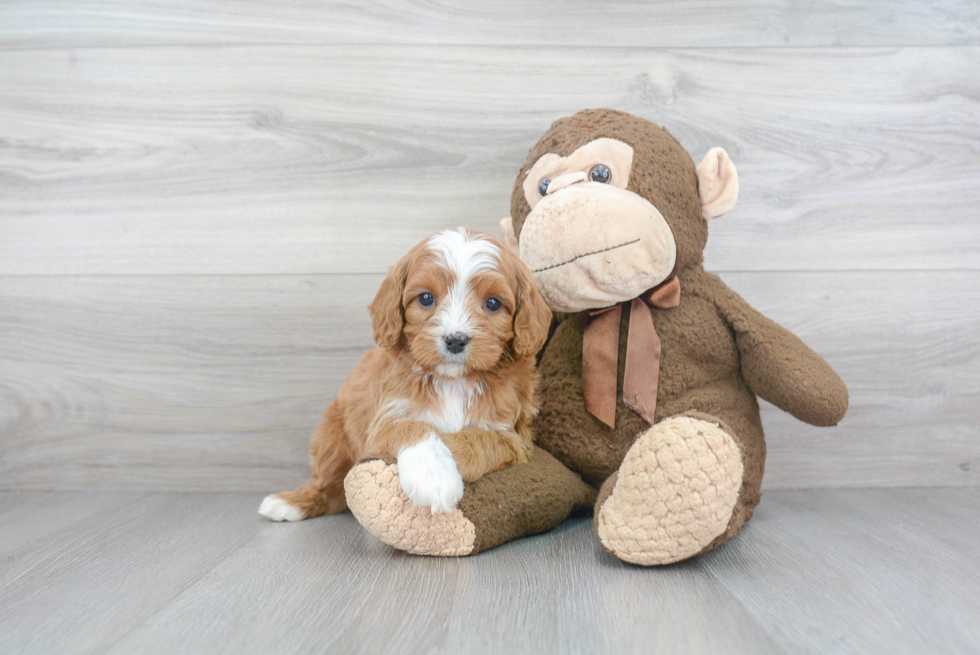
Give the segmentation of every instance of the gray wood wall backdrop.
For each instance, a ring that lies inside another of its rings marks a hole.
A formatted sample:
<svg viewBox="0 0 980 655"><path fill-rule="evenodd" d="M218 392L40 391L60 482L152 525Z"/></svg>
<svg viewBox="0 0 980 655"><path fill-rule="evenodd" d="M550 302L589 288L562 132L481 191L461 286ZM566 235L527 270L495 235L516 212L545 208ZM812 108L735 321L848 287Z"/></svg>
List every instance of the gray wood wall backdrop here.
<svg viewBox="0 0 980 655"><path fill-rule="evenodd" d="M0 3L0 489L113 488L275 491L305 481L307 441L319 415L371 340L365 308L388 265L423 236L460 223L491 232L508 209L511 183L528 149L554 119L586 107L611 106L666 124L697 159L712 145L725 146L738 165L743 186L737 210L712 224L706 263L761 311L795 331L837 368L852 389L851 412L837 429L812 429L765 405L764 419L769 437L768 488L979 484L980 455L980 3L965 1L891 2L679 0L647 3L583 0L468 2L393 0L365 3L299 1L6 0Z"/></svg>

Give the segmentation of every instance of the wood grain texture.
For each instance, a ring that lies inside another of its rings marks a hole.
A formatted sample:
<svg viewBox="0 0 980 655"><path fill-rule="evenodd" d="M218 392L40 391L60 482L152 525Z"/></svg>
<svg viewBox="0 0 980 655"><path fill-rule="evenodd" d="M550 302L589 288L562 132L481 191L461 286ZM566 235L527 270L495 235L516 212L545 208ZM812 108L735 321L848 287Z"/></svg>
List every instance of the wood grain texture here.
<svg viewBox="0 0 980 655"><path fill-rule="evenodd" d="M417 558L392 551L368 534L347 514L277 525L255 515L258 494L147 494L59 530L51 537L19 549L0 573L0 648L6 654L46 652L99 653L525 653L663 652L704 653L972 653L980 637L974 610L980 602L980 579L974 565L980 555L980 489L936 489L771 491L765 494L754 518L737 538L698 559L667 567L650 569L622 564L598 546L588 518L571 519L550 533L518 541L467 559ZM1 535L30 529L60 515L65 494L18 493L35 510L3 524Z"/></svg>
<svg viewBox="0 0 980 655"><path fill-rule="evenodd" d="M980 263L980 4L958 0L923 3L754 0L736 5L703 0L454 3L383 0L370 6L329 1L123 0L66 2L10 0L0 10L0 488L277 490L305 480L308 437L320 413L370 342L365 307L386 268L425 235L460 223L495 233L526 151L553 120L587 106L615 106L667 125L696 159L717 144L734 156L743 187L734 213L713 223L705 261L758 308L798 333L841 372L853 392L851 412L836 430L811 428L764 404L769 445L766 488L978 484L980 480L980 290L976 276Z"/></svg>
<svg viewBox="0 0 980 655"><path fill-rule="evenodd" d="M36 539L5 555L0 577L0 653L70 652L75 653L103 652L170 602L257 533L263 527L258 522L241 519L253 512L260 496L203 494L129 494L120 494L126 502L104 510L49 537ZM28 527L46 520L46 513L39 511L21 522ZM17 523L4 529L16 530Z"/></svg>
<svg viewBox="0 0 980 655"><path fill-rule="evenodd" d="M89 522L95 517L101 517L104 512L113 510L128 503L141 501L149 495L145 492L90 492L81 494L76 492L54 492L41 494L25 492L0 492L0 557L19 552L25 545L42 543L47 536L65 529L73 529Z"/></svg>
<svg viewBox="0 0 980 655"><path fill-rule="evenodd" d="M380 282L380 275L294 276L0 277L0 454L0 489L125 488L276 491L297 486L308 478L307 443L320 414L372 342L366 307ZM927 271L923 272L875 272L725 273L722 278L759 310L793 331L838 369L851 391L851 411L840 426L830 429L808 427L766 404L762 410L770 448L765 481L767 488L929 485L975 485L980 483L980 342L980 281L974 271Z"/></svg>
<svg viewBox="0 0 980 655"><path fill-rule="evenodd" d="M308 474L307 443L320 415L362 354L373 345L366 307L380 282L380 276L251 276L163 277L91 277L5 278L0 352L2 428L0 480L4 486L43 488L68 488L93 485L180 489L252 489L295 484Z"/></svg>
<svg viewBox="0 0 980 655"><path fill-rule="evenodd" d="M741 202L732 214L713 223L707 261L717 270L976 270L980 265L980 185L980 47L922 48L646 49L365 45L121 48L0 52L0 275L378 273L428 233L460 224L495 231L497 220L509 211L510 187L528 149L553 120L587 106L614 106L666 124L697 159L715 144L728 149L741 171Z"/></svg>
<svg viewBox="0 0 980 655"><path fill-rule="evenodd" d="M102 652L175 598L260 530L258 523L241 519L259 502L259 497L237 495L230 497L213 494L157 494L142 498L133 495L130 503L100 513L50 538L29 543L5 558L5 566L0 576L0 651L5 652ZM36 514L31 521L44 521L44 514Z"/></svg>
<svg viewBox="0 0 980 655"><path fill-rule="evenodd" d="M803 5L777 0L726 3L715 0L677 0L646 2L574 0L570 2L505 0L493 2L430 2L387 0L370 4L281 0L273 4L255 0L241 1L161 0L116 1L75 0L69 3L32 0L5 1L0 11L3 27L0 48L16 48L182 44L289 43L443 43L509 45L711 47L728 46L953 45L980 44L980 11L975 3L964 0L922 2L843 2L812 0Z"/></svg>
<svg viewBox="0 0 980 655"><path fill-rule="evenodd" d="M597 545L587 518L570 521L549 534L515 542L481 556L456 559L414 557L389 549L364 531L348 513L293 525L267 525L260 537L241 549L182 597L115 646L109 653L147 652L152 653L274 652L279 653L496 653L699 652L768 653L782 652L754 617L742 610L703 567L674 567L654 576L611 560ZM242 592L230 598L226 589L235 586ZM250 621L227 620L249 615Z"/></svg>
<svg viewBox="0 0 980 655"><path fill-rule="evenodd" d="M806 425L763 401L762 413L768 445L765 485L774 488L958 485L980 483L980 288L980 281L974 272L911 272L799 274L726 273L721 277L759 311L790 329L819 354L823 355L845 380L850 392L850 410L838 428L827 429Z"/></svg>
<svg viewBox="0 0 980 655"><path fill-rule="evenodd" d="M975 653L980 639L980 625L976 620L976 607L980 606L980 578L976 565L980 552L980 508L976 489L905 489L861 491L821 490L767 494L746 535L707 557L706 565L723 584L764 625L773 627L770 634L791 653L854 653L886 651L890 653Z"/></svg>
<svg viewBox="0 0 980 655"><path fill-rule="evenodd" d="M659 576L637 576L635 570L607 557L595 540L589 519L572 519L548 535L518 541L485 558L475 558L455 591L443 651L461 653L486 652L486 643L499 644L498 652L550 652L573 653L692 652L777 653L781 650L752 615L743 611L703 568L696 566L665 569Z"/></svg>

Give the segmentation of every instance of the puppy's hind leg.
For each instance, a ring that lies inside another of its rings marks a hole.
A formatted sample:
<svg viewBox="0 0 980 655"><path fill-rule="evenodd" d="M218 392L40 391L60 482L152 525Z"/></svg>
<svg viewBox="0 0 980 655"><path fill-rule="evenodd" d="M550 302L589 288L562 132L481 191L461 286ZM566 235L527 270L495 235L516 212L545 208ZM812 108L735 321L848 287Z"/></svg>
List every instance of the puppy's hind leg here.
<svg viewBox="0 0 980 655"><path fill-rule="evenodd" d="M319 425L312 440L310 454L312 473L310 480L297 490L283 492L266 497L260 505L259 513L275 521L297 521L325 514L339 513L348 510L344 493L344 478L355 462L340 420L331 420L331 415L336 416L340 412L331 412L335 407L331 406L324 421Z"/></svg>

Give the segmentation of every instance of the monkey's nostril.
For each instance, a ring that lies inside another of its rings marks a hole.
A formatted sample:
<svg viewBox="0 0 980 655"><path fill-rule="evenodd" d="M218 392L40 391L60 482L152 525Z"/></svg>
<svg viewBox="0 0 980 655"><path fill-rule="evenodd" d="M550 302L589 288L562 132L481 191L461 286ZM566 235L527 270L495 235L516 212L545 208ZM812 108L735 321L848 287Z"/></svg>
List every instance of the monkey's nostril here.
<svg viewBox="0 0 980 655"><path fill-rule="evenodd" d="M458 354L464 350L469 341L468 335L461 333L454 333L446 336L444 340L448 351L453 354Z"/></svg>

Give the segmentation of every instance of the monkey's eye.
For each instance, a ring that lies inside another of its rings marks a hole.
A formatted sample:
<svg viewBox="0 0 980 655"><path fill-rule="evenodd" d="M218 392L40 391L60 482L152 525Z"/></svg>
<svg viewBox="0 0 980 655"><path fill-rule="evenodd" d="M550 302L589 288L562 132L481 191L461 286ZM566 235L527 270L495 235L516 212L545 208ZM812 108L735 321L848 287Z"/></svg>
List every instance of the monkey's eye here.
<svg viewBox="0 0 980 655"><path fill-rule="evenodd" d="M539 182L537 189L540 195L543 197L547 195L547 191L550 184L550 179L546 178L542 178Z"/></svg>
<svg viewBox="0 0 980 655"><path fill-rule="evenodd" d="M611 179L611 171L605 164L597 164L591 168L589 175L589 179L594 182L605 183L609 183Z"/></svg>
<svg viewBox="0 0 980 655"><path fill-rule="evenodd" d="M432 307L435 303L435 299L432 293L426 292L418 295L418 301L421 306L426 307Z"/></svg>
<svg viewBox="0 0 980 655"><path fill-rule="evenodd" d="M498 299L491 297L486 301L484 306L488 311L492 312L496 312L501 308L502 304Z"/></svg>

